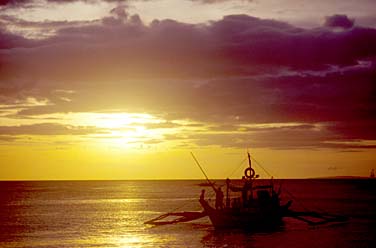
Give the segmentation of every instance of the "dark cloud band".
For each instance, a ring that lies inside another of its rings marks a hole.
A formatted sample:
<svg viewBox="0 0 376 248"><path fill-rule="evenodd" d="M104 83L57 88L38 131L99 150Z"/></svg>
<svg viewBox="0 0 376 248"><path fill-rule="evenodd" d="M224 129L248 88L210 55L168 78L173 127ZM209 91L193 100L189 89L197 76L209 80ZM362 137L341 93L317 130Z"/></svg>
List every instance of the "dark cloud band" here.
<svg viewBox="0 0 376 248"><path fill-rule="evenodd" d="M331 123L325 130L331 134L334 140L374 140L373 127L376 115L375 108L375 66L376 46L376 29L355 26L338 31L326 28L304 29L283 22L242 15L227 16L220 20L204 24L190 24L169 20L155 20L149 25L144 24L138 15L129 15L123 8L119 7L104 19L82 23L73 23L69 26L59 26L54 35L44 39L26 38L3 29L0 34L0 95L9 102L28 96L48 98L53 104L46 106L34 106L18 111L18 116L27 116L68 111L79 112L113 109L135 112L148 110L153 114L162 114L169 121L176 119L188 119L208 123L224 123L232 126L241 123L256 123L295 122L308 124ZM301 133L307 133L307 141L296 139L294 146L302 145L323 144L314 139L315 130L301 129ZM70 96L70 101L63 101L53 93L58 89L72 90L78 94ZM336 16L328 26L344 27ZM294 133L284 130L279 137ZM165 122L168 127L172 122Z"/></svg>

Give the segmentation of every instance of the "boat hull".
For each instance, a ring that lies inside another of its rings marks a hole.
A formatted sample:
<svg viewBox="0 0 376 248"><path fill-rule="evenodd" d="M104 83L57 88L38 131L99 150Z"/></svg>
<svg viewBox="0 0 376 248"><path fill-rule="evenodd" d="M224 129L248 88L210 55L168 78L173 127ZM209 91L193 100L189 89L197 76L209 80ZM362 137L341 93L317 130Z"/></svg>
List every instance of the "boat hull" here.
<svg viewBox="0 0 376 248"><path fill-rule="evenodd" d="M215 229L241 229L258 230L273 229L277 228L283 224L282 220L282 216L279 212L278 209L274 210L262 210L257 208L237 209L225 209L217 210L213 208L204 200L200 200L200 203L204 209L210 220Z"/></svg>

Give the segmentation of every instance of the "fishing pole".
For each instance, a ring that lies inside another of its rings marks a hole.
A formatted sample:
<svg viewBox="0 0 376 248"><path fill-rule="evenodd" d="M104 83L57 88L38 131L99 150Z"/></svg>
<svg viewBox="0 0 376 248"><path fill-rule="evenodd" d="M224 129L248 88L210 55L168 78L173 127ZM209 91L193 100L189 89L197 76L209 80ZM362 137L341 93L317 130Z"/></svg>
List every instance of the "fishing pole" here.
<svg viewBox="0 0 376 248"><path fill-rule="evenodd" d="M198 161L192 152L191 153L190 151L191 155L200 169L202 173L203 173L206 179L213 189L215 192L216 190L216 189L213 184L208 177Z"/></svg>

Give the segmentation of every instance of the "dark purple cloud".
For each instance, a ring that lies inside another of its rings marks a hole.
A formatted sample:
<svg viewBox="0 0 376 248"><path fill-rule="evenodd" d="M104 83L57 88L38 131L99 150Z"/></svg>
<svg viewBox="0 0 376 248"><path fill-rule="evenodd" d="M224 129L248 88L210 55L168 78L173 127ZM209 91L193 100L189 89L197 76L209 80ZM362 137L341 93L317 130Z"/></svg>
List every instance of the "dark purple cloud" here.
<svg viewBox="0 0 376 248"><path fill-rule="evenodd" d="M137 15L126 19L115 16L105 18L100 22L59 29L55 36L39 41L26 40L22 43L16 43L21 48L35 42L34 48L27 51L16 50L9 54L2 54L2 57L14 57L21 56L27 52L42 55L39 65L44 66L43 62L48 61L49 66L55 66L69 70L85 69L92 60L93 55L100 59L95 62L106 71L109 66L114 70L126 70L125 74L132 76L188 76L195 75L199 77L218 75L247 75L264 65L278 67L283 66L302 69L314 69L326 67L330 64L345 65L355 64L359 60L375 56L376 48L368 45L376 42L376 30L358 27L340 33L322 29L300 29L282 22L260 19L243 15L225 17L208 25L194 25L181 23L170 20L155 21L149 26L145 26ZM16 37L8 38L2 34L1 41L3 47L15 47ZM66 62L73 66L69 67L57 65ZM68 54L80 54L80 57L64 56ZM34 57L30 56L25 62L22 64L26 64Z"/></svg>
<svg viewBox="0 0 376 248"><path fill-rule="evenodd" d="M0 6L11 5L11 6L20 5L27 3L33 2L30 0L0 0Z"/></svg>
<svg viewBox="0 0 376 248"><path fill-rule="evenodd" d="M97 3L101 1L111 2L118 3L124 3L130 1L128 0L46 0L46 1L51 3L62 4L74 2L82 2L93 3ZM37 2L39 1L33 0L0 0L0 6L20 7L22 7L27 4L32 4Z"/></svg>
<svg viewBox="0 0 376 248"><path fill-rule="evenodd" d="M300 129L288 129L268 130L276 136L269 136L266 130L255 130L256 134L251 135L261 147L272 141L279 147L296 147L300 144L305 147L334 146L332 141L374 140L372 127L375 122L376 110L375 67L376 47L369 44L376 44L376 29L356 27L339 32L325 28L302 29L283 22L261 19L244 15L227 16L220 20L204 24L190 24L169 20L156 20L146 26L137 15L130 16L120 7L114 10L112 15L98 21L77 23L69 26L59 26L54 36L39 40L27 38L2 30L0 36L0 95L9 102L32 96L38 99L48 98L52 104L25 108L15 116L31 116L45 113L106 110L115 109L132 112L150 112L172 121L176 119L189 119L211 124L222 123L228 128L245 123L264 123L291 122L304 123ZM53 92L63 89L78 92L68 97L72 100L66 102ZM319 132L311 126L320 123L325 123L325 127ZM217 139L229 140L230 135L220 134ZM204 144L205 136L197 137L197 144ZM283 136L291 136L291 141L282 140ZM170 127L173 122L167 122L165 126Z"/></svg>
<svg viewBox="0 0 376 248"><path fill-rule="evenodd" d="M10 33L5 30L0 28L0 49L20 48L25 47L31 47L33 43L33 41L27 39L21 36Z"/></svg>
<svg viewBox="0 0 376 248"><path fill-rule="evenodd" d="M330 132L338 135L336 138L339 140L345 140L343 141L350 140L376 140L376 131L374 128L376 124L376 120L367 120L357 119L359 120L354 120L346 122L334 122L327 126L327 128Z"/></svg>
<svg viewBox="0 0 376 248"><path fill-rule="evenodd" d="M317 127L313 125L298 125L296 126L275 127L246 129L242 132L239 132L237 127L232 130L228 130L225 132L221 129L214 128L213 130L222 132L200 132L166 135L165 138L171 141L184 139L189 141L189 145L194 144L198 146L217 146L237 148L242 148L246 147L257 148L288 149L316 149L325 148L356 149L371 149L376 148L376 145L351 142L347 139L341 139L342 136L335 132L333 133L328 126ZM358 140L350 140L353 141L360 141Z"/></svg>
<svg viewBox="0 0 376 248"><path fill-rule="evenodd" d="M354 19L351 19L349 18L345 15L332 15L334 16L330 16L326 17L324 25L327 27L336 28L341 28L348 29L354 26Z"/></svg>

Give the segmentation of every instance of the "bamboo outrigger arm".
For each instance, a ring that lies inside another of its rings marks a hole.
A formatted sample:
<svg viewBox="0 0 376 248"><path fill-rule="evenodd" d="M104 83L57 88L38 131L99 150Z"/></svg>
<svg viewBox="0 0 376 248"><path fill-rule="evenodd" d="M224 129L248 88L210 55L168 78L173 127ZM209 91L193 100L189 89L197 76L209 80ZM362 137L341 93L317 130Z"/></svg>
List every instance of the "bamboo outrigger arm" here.
<svg viewBox="0 0 376 248"><path fill-rule="evenodd" d="M204 212L173 212L169 213L166 213L148 221L144 222L144 224L160 225L173 224L179 223L181 222L185 222L192 221L206 216L208 215ZM176 219L161 221L164 219L171 216L176 216L179 218L174 218Z"/></svg>
<svg viewBox="0 0 376 248"><path fill-rule="evenodd" d="M326 224L332 222L344 222L348 221L348 217L344 216L330 214L324 213L320 213L311 211L307 212L299 212L290 210L283 216L286 217L291 217L296 219L307 223L310 225L317 225Z"/></svg>

